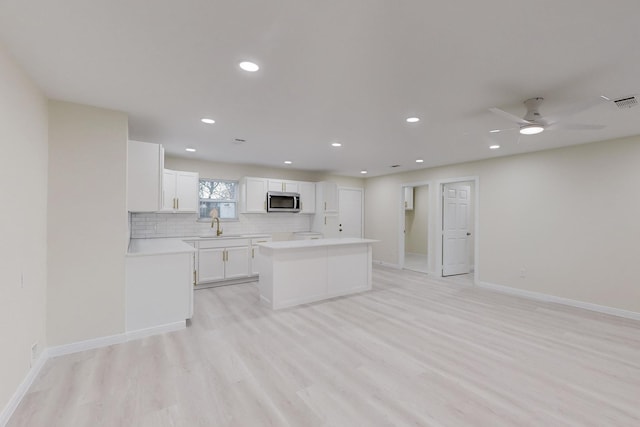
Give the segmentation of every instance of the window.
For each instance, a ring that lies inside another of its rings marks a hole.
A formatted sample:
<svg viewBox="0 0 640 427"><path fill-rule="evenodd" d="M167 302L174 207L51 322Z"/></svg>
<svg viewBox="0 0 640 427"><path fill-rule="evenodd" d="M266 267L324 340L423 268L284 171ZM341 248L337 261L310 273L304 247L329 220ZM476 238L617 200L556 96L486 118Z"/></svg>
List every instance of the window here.
<svg viewBox="0 0 640 427"><path fill-rule="evenodd" d="M211 214L213 209L217 209L219 219L237 219L237 197L238 181L233 181L214 179L200 179L199 184L199 217L203 220L211 220Z"/></svg>

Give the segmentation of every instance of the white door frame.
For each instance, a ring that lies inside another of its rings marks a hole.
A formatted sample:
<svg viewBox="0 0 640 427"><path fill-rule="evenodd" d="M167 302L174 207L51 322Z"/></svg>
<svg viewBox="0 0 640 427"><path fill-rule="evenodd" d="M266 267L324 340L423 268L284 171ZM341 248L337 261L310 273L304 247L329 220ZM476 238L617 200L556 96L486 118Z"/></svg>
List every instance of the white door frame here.
<svg viewBox="0 0 640 427"><path fill-rule="evenodd" d="M436 275L443 278L442 273L443 267L442 263L443 249L443 188L444 184L464 182L474 182L473 194L474 226L474 262L472 265L474 273L474 283L477 283L479 279L479 244L480 240L479 213L479 196L480 192L478 176L466 176L468 177L449 178L436 181L437 190L436 210L436 232L437 236L436 247L436 263L437 270Z"/></svg>
<svg viewBox="0 0 640 427"><path fill-rule="evenodd" d="M338 219L340 218L340 214L339 199L340 190L342 189L347 190L359 191L361 196L361 235L363 238L365 237L364 232L365 227L364 220L364 188L360 187L354 187L338 186L338 192L337 196L338 200Z"/></svg>
<svg viewBox="0 0 640 427"><path fill-rule="evenodd" d="M404 183L400 185L400 212L399 216L398 263L400 269L404 269L405 261L405 208L404 201L405 193L404 191L405 187L414 187L429 186L429 197L431 200L432 181L420 181L418 182L414 182ZM429 232L428 243L428 262L427 266L428 274L433 274L431 258L431 255L433 248L431 234L431 226L433 218L433 211L431 208L432 203L429 202L427 225Z"/></svg>

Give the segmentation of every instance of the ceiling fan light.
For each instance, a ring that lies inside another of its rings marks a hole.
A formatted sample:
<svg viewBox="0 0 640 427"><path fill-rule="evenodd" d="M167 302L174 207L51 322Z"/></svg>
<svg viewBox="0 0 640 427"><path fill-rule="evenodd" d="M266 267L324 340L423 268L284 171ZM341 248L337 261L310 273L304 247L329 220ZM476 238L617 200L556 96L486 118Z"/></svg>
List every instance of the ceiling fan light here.
<svg viewBox="0 0 640 427"><path fill-rule="evenodd" d="M544 127L540 125L536 124L527 124L529 125L525 125L520 128L519 132L524 135L533 135L538 134L544 131Z"/></svg>

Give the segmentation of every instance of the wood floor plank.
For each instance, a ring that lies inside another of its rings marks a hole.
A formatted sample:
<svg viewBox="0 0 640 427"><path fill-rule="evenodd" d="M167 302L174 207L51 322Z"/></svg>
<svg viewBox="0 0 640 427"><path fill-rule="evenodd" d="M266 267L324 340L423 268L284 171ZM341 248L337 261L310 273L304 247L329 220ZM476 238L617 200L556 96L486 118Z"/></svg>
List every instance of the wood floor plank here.
<svg viewBox="0 0 640 427"><path fill-rule="evenodd" d="M260 303L256 283L196 290L195 315L187 329L49 360L7 426L93 426L296 426L313 427L365 425L370 426L640 426L640 322L549 303L529 300L473 287L468 277L434 278L419 273L376 267L371 291L274 312Z"/></svg>

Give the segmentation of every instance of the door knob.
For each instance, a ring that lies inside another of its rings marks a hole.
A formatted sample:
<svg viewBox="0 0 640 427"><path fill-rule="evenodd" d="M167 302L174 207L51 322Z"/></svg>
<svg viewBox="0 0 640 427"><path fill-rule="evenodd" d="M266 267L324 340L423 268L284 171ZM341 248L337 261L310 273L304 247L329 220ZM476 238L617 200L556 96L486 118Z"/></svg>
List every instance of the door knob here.
<svg viewBox="0 0 640 427"><path fill-rule="evenodd" d="M467 236L471 236L471 233L469 232L466 233Z"/></svg>

